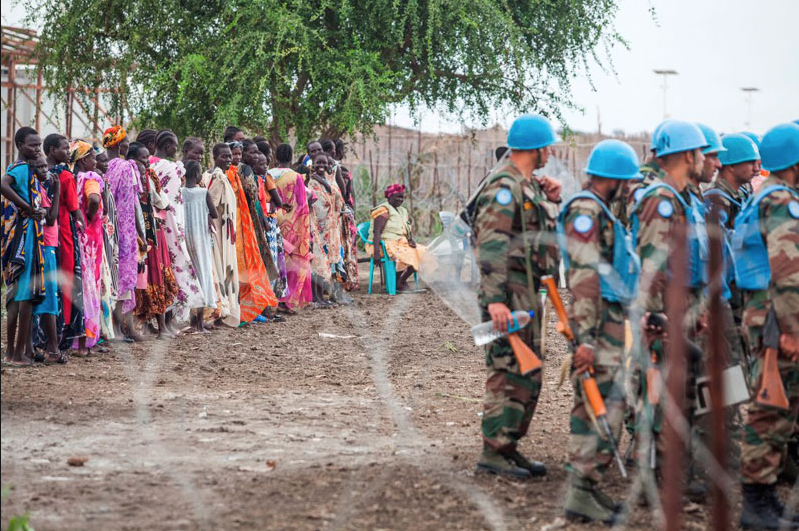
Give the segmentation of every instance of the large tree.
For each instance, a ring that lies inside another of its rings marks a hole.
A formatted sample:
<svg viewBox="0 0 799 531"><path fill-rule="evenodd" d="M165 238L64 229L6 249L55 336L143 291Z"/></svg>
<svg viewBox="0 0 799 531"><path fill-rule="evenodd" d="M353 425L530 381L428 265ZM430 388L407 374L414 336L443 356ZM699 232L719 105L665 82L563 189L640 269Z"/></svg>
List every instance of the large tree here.
<svg viewBox="0 0 799 531"><path fill-rule="evenodd" d="M569 104L569 80L597 57L596 50L622 41L614 29L615 0L125 0L39 0L29 3L29 14L42 29L39 54L48 84L64 92L68 86L123 88L130 108L141 124L173 128L179 135L196 134L212 139L227 124L235 124L277 139L293 132L300 141L319 133L347 133L370 130L373 125L384 122L392 104L425 105L479 118L496 106L510 105L519 111L536 110L557 114L559 108Z"/></svg>

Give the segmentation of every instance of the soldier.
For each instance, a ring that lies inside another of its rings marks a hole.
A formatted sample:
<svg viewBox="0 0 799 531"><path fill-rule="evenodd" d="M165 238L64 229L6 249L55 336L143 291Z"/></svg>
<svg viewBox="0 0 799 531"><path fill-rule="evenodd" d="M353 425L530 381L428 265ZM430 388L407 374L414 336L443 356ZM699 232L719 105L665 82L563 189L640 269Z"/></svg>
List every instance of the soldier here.
<svg viewBox="0 0 799 531"><path fill-rule="evenodd" d="M641 272L639 286L638 303L647 323L666 323L665 291L671 265L670 260L673 224L685 222L687 235L687 284L686 333L693 339L703 330L702 307L702 292L706 283L707 237L704 224L703 205L688 189L702 176L705 156L702 152L709 144L700 129L692 123L680 121L670 121L659 130L656 154L664 174L662 180L644 189L633 210L632 225L638 229L632 236L637 239L637 252L641 259ZM661 432L662 410L648 403L646 388L639 395L636 413L639 441L641 440L642 421L646 419L651 425L658 455L663 451ZM664 365L663 330L653 324L645 329L647 349L641 360L644 366L660 369ZM650 456L652 450L639 447L639 451Z"/></svg>
<svg viewBox="0 0 799 531"><path fill-rule="evenodd" d="M657 139L662 128L667 124L674 120L665 120L656 127L653 133L650 146L651 157L649 161L640 167L641 177L630 182L625 188L624 199L616 210L618 213L618 217L623 223L629 227L632 214L632 210L637 200L640 199L643 190L653 183L661 181L665 174L663 171L656 155L657 145Z"/></svg>
<svg viewBox="0 0 799 531"><path fill-rule="evenodd" d="M759 157L755 162L755 176L746 184L741 187L740 192L744 199L745 200L749 199L761 185L768 173L769 172L762 171L762 165ZM760 149L761 139L758 135L748 131L741 131L740 134L745 136L753 142L757 148L759 153Z"/></svg>
<svg viewBox="0 0 799 531"><path fill-rule="evenodd" d="M784 124L775 127L765 134L761 144L762 167L771 173L755 196L747 203L736 221L733 247L738 287L745 292L743 324L753 357L751 385L754 393L758 391L763 370L765 347L763 334L770 309L779 329L778 354L779 371L789 402L788 409L766 406L753 401L747 406L741 458L743 502L740 524L742 528L777 529L782 527L799 528L799 517L789 515L776 495L775 486L784 458L785 446L799 415L799 191L799 125Z"/></svg>
<svg viewBox="0 0 799 531"><path fill-rule="evenodd" d="M717 157L722 166L716 179L704 194L704 198L707 205L718 210L719 219L728 243L730 243L735 219L743 205L745 199L741 190L744 185L749 183L755 175L759 175L759 165L760 155L756 144L742 134L729 134L722 138L723 151ZM729 260L725 278L725 298L728 302L724 306L725 313L729 306L736 327L740 327L743 313L743 302L741 293L735 284L734 273L730 257L724 257ZM741 333L736 330L730 330L725 335L730 341L730 354L734 362L746 362L744 341L741 341Z"/></svg>
<svg viewBox="0 0 799 531"><path fill-rule="evenodd" d="M550 122L540 115L524 115L514 121L508 135L509 157L489 178L477 198L474 228L476 253L481 275L479 299L484 320L492 320L497 330L506 331L511 323L511 310L535 310L535 317L530 325L520 332L522 339L540 355L540 314L537 294L540 287L540 276L553 273L557 250L553 236L555 217L547 200L559 201L560 184L547 178L539 180L533 177L533 171L544 166L549 156L549 146L557 141ZM518 364L507 339L502 338L488 345L486 351L486 363L488 368L482 425L483 449L475 470L523 479L543 475L547 472L542 463L528 461L516 448L519 439L526 434L535 410L542 383L541 370L527 377L521 376Z"/></svg>
<svg viewBox="0 0 799 531"><path fill-rule="evenodd" d="M622 223L611 213L610 206L616 197L623 196L628 180L641 177L638 158L631 146L618 140L605 140L596 145L591 154L585 171L591 179L584 191L573 196L561 211L557 231L573 301L569 310L569 318L578 345L573 356L573 384L575 391L570 423L569 461L565 466L571 474L571 483L565 506L566 517L583 521L597 521L609 524L615 523L622 506L600 491L598 485L613 456L610 444L592 423L580 381L580 375L589 370L593 374L606 407L608 421L617 441L626 405L621 366L624 344L624 307L633 301L640 264Z"/></svg>

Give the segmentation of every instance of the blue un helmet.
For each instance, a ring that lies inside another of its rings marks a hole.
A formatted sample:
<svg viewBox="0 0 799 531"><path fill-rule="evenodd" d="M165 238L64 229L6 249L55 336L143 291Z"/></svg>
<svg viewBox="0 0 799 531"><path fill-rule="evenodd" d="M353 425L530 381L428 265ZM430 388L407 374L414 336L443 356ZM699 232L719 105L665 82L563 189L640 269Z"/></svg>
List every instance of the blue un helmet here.
<svg viewBox="0 0 799 531"><path fill-rule="evenodd" d="M758 151L760 151L761 143L761 138L757 135L754 133L747 131L742 131L739 133L750 139L755 144L758 149Z"/></svg>
<svg viewBox="0 0 799 531"><path fill-rule="evenodd" d="M526 114L515 119L510 128L507 139L507 145L510 149L519 150L531 150L543 148L559 141L551 124L547 118L537 114Z"/></svg>
<svg viewBox="0 0 799 531"><path fill-rule="evenodd" d="M721 138L715 130L704 124L700 123L696 123L696 125L704 135L706 142L710 145L701 151L705 154L722 152L727 150L722 143Z"/></svg>
<svg viewBox="0 0 799 531"><path fill-rule="evenodd" d="M651 140L650 151L655 151L657 148L657 139L661 130L662 130L663 126L669 123L675 121L671 119L666 119L657 126L653 132Z"/></svg>
<svg viewBox="0 0 799 531"><path fill-rule="evenodd" d="M760 154L756 145L750 138L743 134L739 133L727 134L722 137L722 142L727 151L718 155L722 166L728 166L746 162L760 160Z"/></svg>
<svg viewBox="0 0 799 531"><path fill-rule="evenodd" d="M658 133L656 152L656 156L660 157L671 154L698 149L703 149L709 146L702 132L697 126L690 122L674 120L663 124Z"/></svg>
<svg viewBox="0 0 799 531"><path fill-rule="evenodd" d="M776 126L768 131L764 136L761 142L761 147L762 167L771 172L783 170L799 163L799 125L792 123L787 123Z"/></svg>
<svg viewBox="0 0 799 531"><path fill-rule="evenodd" d="M585 172L590 175L613 179L626 180L642 178L639 168L639 159L634 149L628 144L619 140L609 139L600 142L594 147L589 157Z"/></svg>

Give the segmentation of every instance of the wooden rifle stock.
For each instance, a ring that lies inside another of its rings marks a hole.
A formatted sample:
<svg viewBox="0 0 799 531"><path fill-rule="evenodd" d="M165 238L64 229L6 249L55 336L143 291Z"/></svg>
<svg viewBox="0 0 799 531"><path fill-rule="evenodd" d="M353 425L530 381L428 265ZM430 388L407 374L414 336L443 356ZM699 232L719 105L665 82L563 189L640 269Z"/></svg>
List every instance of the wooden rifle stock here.
<svg viewBox="0 0 799 531"><path fill-rule="evenodd" d="M758 404L788 410L789 404L779 371L778 358L780 333L773 304L769 310L763 332L763 342L765 349L760 386L755 399Z"/></svg>
<svg viewBox="0 0 799 531"><path fill-rule="evenodd" d="M553 276L548 275L541 278L541 282L546 288L549 298L552 303L559 321L556 326L557 330L571 343L573 347L577 347L575 337L568 323L568 318L565 307L558 291L556 282Z"/></svg>
<svg viewBox="0 0 799 531"><path fill-rule="evenodd" d="M528 345L519 337L517 333L508 334L508 340L518 363L520 368L520 373L524 376L542 368L542 361Z"/></svg>

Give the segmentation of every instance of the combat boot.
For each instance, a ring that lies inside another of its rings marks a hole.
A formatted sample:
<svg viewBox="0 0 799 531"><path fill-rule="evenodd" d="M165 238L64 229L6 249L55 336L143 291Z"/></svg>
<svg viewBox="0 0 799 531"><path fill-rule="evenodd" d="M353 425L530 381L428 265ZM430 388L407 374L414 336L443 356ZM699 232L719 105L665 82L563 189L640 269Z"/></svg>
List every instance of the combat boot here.
<svg viewBox="0 0 799 531"><path fill-rule="evenodd" d="M799 525L783 519L772 504L771 498L774 494L775 485L744 484L742 490L743 497L742 504L742 510L740 518L740 527L744 529L776 530L783 529L798 529Z"/></svg>
<svg viewBox="0 0 799 531"><path fill-rule="evenodd" d="M622 502L617 502L611 497L602 491L596 486L594 486L594 497L600 504L609 509L615 513L621 513L626 512L627 508L626 503Z"/></svg>
<svg viewBox="0 0 799 531"><path fill-rule="evenodd" d="M532 478L530 472L526 469L518 466L503 455L486 448L484 448L478 460L475 470L477 472L482 472L500 475L511 478L524 480Z"/></svg>
<svg viewBox="0 0 799 531"><path fill-rule="evenodd" d="M529 460L516 449L507 454L508 459L517 466L527 470L531 475L533 477L538 477L545 476L547 472L545 465L542 462Z"/></svg>
<svg viewBox="0 0 799 531"><path fill-rule="evenodd" d="M594 486L590 480L582 478L573 477L570 485L564 510L565 516L569 519L585 523L592 522L600 522L611 526L615 524L617 520L617 514L611 509L599 502L596 497Z"/></svg>
<svg viewBox="0 0 799 531"><path fill-rule="evenodd" d="M793 523L796 529L799 524L799 512L787 509L780 500L777 495L775 486L772 487L768 494L769 501L775 512L779 516L790 523Z"/></svg>
<svg viewBox="0 0 799 531"><path fill-rule="evenodd" d="M791 485L795 484L799 475L799 458L796 445L795 443L788 443L788 450L783 460L783 465L782 470L777 480L787 483Z"/></svg>

